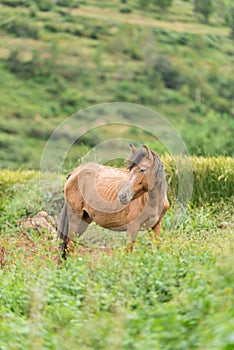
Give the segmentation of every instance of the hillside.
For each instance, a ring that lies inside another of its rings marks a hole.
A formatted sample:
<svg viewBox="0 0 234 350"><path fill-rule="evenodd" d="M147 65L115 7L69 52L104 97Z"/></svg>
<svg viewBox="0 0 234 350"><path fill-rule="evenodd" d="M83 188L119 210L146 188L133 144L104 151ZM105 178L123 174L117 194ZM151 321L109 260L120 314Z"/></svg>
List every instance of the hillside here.
<svg viewBox="0 0 234 350"><path fill-rule="evenodd" d="M65 1L2 0L0 4L0 72L1 76L0 97L0 167L28 167L39 168L41 153L48 138L55 127L68 117L81 109L105 102L130 102L147 106L163 115L173 124L183 137L191 154L204 155L233 155L232 143L234 128L233 115L234 111L233 100L234 91L233 64L233 41L230 35L230 28L226 25L224 9L217 6L209 19L209 23L204 23L203 18L193 11L193 2L175 0L165 13L148 1L148 6L142 6L142 1L77 1L73 0ZM96 130L97 143L109 137L108 130ZM87 134L82 141L89 147L95 145L90 140L94 136ZM121 129L118 136L126 137L138 134L134 131L121 134ZM145 143L144 135L140 132L139 140ZM134 123L134 116L130 116L128 122ZM87 120L89 127L96 126L91 121ZM58 142L62 143L65 139L63 134Z"/></svg>

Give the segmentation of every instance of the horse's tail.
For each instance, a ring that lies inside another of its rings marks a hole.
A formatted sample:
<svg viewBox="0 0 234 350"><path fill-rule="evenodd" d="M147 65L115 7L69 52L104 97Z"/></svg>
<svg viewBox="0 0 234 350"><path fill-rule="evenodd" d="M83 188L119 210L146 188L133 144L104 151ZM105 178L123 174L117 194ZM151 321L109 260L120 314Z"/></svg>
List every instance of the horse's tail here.
<svg viewBox="0 0 234 350"><path fill-rule="evenodd" d="M60 240L60 250L62 259L66 260L67 247L68 237L68 223L67 208L67 204L65 201L63 208L62 213L58 227L58 237Z"/></svg>

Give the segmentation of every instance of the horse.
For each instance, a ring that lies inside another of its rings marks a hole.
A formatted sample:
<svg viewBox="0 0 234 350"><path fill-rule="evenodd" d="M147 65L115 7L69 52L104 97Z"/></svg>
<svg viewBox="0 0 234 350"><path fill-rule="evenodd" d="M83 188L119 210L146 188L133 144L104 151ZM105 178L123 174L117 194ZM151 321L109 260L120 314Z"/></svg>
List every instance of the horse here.
<svg viewBox="0 0 234 350"><path fill-rule="evenodd" d="M74 169L67 178L64 187L64 193L65 201L58 229L58 236L60 240L61 257L66 260L67 253L74 250L76 236L80 237L86 230L88 226L92 221L105 228L115 231L126 231L127 247L132 251L138 232L142 229L152 229L156 240L160 233L162 219L169 207L169 202L167 198L167 185L163 165L161 160L156 152L150 150L144 145L139 149L130 144L131 155L127 160L127 168L116 168L91 162L81 165Z"/></svg>

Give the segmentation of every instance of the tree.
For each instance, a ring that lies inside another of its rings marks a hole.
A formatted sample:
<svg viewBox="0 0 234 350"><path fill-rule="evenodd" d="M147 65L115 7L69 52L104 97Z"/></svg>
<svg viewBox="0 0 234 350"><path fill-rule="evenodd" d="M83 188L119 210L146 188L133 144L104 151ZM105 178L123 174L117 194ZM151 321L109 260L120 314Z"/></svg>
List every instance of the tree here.
<svg viewBox="0 0 234 350"><path fill-rule="evenodd" d="M231 7L229 11L228 22L228 26L229 26L231 30L230 35L233 40L234 38L234 7Z"/></svg>
<svg viewBox="0 0 234 350"><path fill-rule="evenodd" d="M144 9L148 8L150 1L151 0L138 0L138 5L140 9Z"/></svg>
<svg viewBox="0 0 234 350"><path fill-rule="evenodd" d="M195 13L199 12L199 2L201 1L197 0L194 0L194 11Z"/></svg>
<svg viewBox="0 0 234 350"><path fill-rule="evenodd" d="M194 11L200 13L204 16L205 22L207 22L208 24L209 18L214 9L213 1L211 0L194 0Z"/></svg>
<svg viewBox="0 0 234 350"><path fill-rule="evenodd" d="M160 8L162 12L167 10L172 4L172 0L154 0L154 4Z"/></svg>

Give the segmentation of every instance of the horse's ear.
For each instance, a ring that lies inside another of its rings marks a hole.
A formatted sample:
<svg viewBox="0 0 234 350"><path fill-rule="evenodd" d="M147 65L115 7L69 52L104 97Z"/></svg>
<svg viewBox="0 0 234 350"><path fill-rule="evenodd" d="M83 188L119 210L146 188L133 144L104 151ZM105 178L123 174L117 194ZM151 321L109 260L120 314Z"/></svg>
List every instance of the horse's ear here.
<svg viewBox="0 0 234 350"><path fill-rule="evenodd" d="M152 158L152 153L151 152L146 145L143 145L142 147L144 155L150 159Z"/></svg>
<svg viewBox="0 0 234 350"><path fill-rule="evenodd" d="M138 149L134 146L131 144L129 144L129 147L132 153L135 153Z"/></svg>

